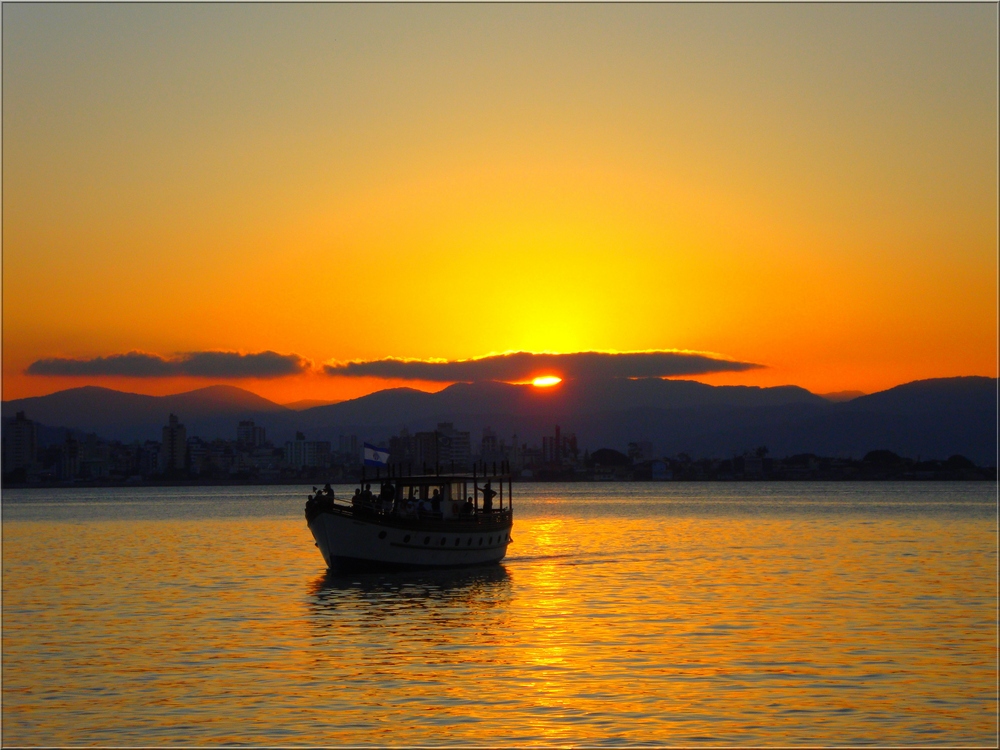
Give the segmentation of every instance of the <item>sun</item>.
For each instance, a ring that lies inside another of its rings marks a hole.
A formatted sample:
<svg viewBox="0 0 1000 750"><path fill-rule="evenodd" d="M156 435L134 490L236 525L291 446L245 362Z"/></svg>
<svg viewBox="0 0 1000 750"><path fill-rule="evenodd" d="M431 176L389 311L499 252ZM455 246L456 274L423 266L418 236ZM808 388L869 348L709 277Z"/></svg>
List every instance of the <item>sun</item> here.
<svg viewBox="0 0 1000 750"><path fill-rule="evenodd" d="M533 379L532 384L537 387L550 387L562 382L562 379L556 376L541 376Z"/></svg>

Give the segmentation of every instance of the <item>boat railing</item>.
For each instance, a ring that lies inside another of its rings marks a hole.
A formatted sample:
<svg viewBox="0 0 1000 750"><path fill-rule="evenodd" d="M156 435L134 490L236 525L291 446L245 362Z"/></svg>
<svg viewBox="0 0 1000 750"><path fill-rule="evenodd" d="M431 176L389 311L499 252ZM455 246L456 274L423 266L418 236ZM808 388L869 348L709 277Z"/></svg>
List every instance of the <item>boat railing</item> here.
<svg viewBox="0 0 1000 750"><path fill-rule="evenodd" d="M414 473L412 464L390 463L383 468L376 467L373 478L362 466L361 479L362 488L369 481L397 483L397 485L421 485L430 486L452 482L464 482L467 490L471 482L471 499L476 512L485 512L480 506L480 493L485 499L491 483L495 483L498 489L489 491L501 510L509 510L512 506L512 484L513 474L509 461L503 459L499 462L492 462L492 466L486 461L473 461L471 473L467 471L456 473L453 461L450 472L444 471L444 467L439 463L430 464L424 463L420 473ZM460 501L470 496L464 491L461 497L451 499ZM480 481L485 486L479 487Z"/></svg>
<svg viewBox="0 0 1000 750"><path fill-rule="evenodd" d="M310 495L306 510L308 519L321 512L410 521L430 521L480 523L494 523L512 520L512 473L508 462L501 461L499 467L493 462L492 472L485 462L476 462L471 473L456 473L442 474L437 466L432 474L426 470L420 474L404 471L402 465L389 465L384 473L377 469L373 478L362 469L360 490L347 499L338 499L322 490ZM402 503L427 502L430 488L442 486L441 496L449 497L455 510L451 513L406 507ZM390 492L387 500L371 494L369 479L395 485L396 493ZM450 484L459 487L460 497L454 498L443 490ZM454 504L464 498L468 501L460 510ZM405 487L409 488L405 498L400 494ZM495 482L498 489L493 491L490 484ZM482 506L479 500L480 493L484 496ZM422 488L418 494L414 488Z"/></svg>
<svg viewBox="0 0 1000 750"><path fill-rule="evenodd" d="M324 503L322 510L342 515L364 517L374 519L417 521L435 521L477 523L494 523L512 519L513 511L509 506L502 509L497 508L490 510L477 509L469 513L461 513L457 515L449 515L439 512L411 512L403 511L398 508L386 509L371 505L352 502L334 498Z"/></svg>

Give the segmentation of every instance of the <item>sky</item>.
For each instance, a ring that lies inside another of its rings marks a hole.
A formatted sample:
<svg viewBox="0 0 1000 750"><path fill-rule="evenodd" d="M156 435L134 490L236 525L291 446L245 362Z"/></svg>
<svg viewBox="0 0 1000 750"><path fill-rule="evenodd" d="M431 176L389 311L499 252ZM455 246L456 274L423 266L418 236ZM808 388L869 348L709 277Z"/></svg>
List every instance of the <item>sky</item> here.
<svg viewBox="0 0 1000 750"><path fill-rule="evenodd" d="M3 400L39 395L85 384L160 395L228 382L282 403L305 399L342 399L401 384L436 391L454 377L523 380L538 375L584 376L593 370L622 376L678 376L714 384L799 385L815 392L876 391L921 378L997 374L997 6L993 4L399 4L3 4Z"/></svg>

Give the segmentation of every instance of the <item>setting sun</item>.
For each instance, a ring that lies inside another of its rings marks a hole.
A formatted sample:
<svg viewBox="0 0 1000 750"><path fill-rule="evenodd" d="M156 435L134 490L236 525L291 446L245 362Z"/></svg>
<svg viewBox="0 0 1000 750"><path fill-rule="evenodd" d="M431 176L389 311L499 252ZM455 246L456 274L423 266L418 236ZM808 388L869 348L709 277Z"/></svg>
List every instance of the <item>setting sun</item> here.
<svg viewBox="0 0 1000 750"><path fill-rule="evenodd" d="M550 387L559 383L563 380L556 376L541 376L533 379L532 384L538 387Z"/></svg>

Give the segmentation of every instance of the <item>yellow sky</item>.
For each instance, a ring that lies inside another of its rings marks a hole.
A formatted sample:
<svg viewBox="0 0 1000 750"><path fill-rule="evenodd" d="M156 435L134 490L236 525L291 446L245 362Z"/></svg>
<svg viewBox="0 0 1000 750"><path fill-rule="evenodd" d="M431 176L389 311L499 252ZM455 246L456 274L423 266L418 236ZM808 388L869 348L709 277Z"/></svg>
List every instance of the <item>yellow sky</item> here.
<svg viewBox="0 0 1000 750"><path fill-rule="evenodd" d="M151 394L208 385L201 379L54 378L22 374L38 358L107 356L137 350L163 355L204 350L295 353L315 362L389 357L466 359L491 352L678 349L712 352L767 368L701 378L712 383L799 384L814 391L877 390L924 377L997 374L997 13L996 5L338 5L58 5L3 5L3 399L90 383ZM232 382L277 400L353 397L387 383L309 375Z"/></svg>

